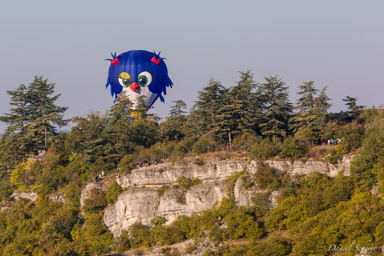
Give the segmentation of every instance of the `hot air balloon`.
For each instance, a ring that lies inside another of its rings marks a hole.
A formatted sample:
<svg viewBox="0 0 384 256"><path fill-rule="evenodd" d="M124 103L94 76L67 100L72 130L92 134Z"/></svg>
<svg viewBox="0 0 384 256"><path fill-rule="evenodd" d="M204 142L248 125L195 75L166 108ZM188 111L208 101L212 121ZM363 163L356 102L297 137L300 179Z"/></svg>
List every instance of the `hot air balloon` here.
<svg viewBox="0 0 384 256"><path fill-rule="evenodd" d="M144 100L147 110L151 107L158 98L164 103L164 99L163 95L166 95L166 87L172 87L173 84L168 75L168 70L163 58L160 57L160 53L151 52L143 50L132 50L116 56L116 53L112 54L112 59L106 59L112 62L111 63L109 70L106 88L110 85L111 94L116 99L120 93L125 92L125 93L133 104L133 108L136 108L140 97Z"/></svg>

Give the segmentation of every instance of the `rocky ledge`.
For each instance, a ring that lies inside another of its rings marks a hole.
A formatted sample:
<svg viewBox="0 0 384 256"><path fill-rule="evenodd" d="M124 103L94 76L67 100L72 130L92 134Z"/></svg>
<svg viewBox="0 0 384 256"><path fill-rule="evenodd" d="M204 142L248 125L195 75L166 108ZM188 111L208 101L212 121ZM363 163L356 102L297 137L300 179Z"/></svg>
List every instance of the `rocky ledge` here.
<svg viewBox="0 0 384 256"><path fill-rule="evenodd" d="M131 174L116 178L117 182L127 190L120 194L116 203L107 207L104 213L104 223L115 236L119 236L122 229L126 229L136 222L140 222L145 225L151 225L151 220L156 216L167 218L167 224L172 222L180 215L190 216L194 213L211 208L230 193L235 198L239 205L246 205L250 203L253 195L259 192L266 192L254 186L249 187L244 185L244 180L252 178L257 169L257 162L246 158L230 159L209 158L205 159L197 158L189 158L177 164L165 163L148 167L144 167L133 170ZM339 171L349 176L352 157L347 155L340 163L334 165L320 161L278 161L272 160L266 161L272 168L286 172L290 175L305 175L315 171L334 177ZM177 181L179 177L198 179L200 183L187 189L177 186ZM101 184L94 183L88 185L82 194L82 202L87 195L87 190L98 186L103 189ZM245 179L239 179L235 182L230 180L231 175L241 172ZM272 205L276 204L277 192L271 194Z"/></svg>

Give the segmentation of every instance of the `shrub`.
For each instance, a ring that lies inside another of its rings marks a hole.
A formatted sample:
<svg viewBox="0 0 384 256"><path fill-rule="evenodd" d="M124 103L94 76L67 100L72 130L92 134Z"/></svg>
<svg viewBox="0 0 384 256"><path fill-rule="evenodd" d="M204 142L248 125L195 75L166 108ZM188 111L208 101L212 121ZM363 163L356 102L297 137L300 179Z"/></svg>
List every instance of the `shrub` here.
<svg viewBox="0 0 384 256"><path fill-rule="evenodd" d="M121 186L115 181L113 181L109 186L106 192L106 196L105 196L108 203L109 204L113 204L117 201L118 197L122 192L123 190Z"/></svg>
<svg viewBox="0 0 384 256"><path fill-rule="evenodd" d="M264 242L252 243L249 245L248 255L254 255L273 256L281 256L290 255L292 248L292 246L291 242L285 239L279 238L273 238Z"/></svg>
<svg viewBox="0 0 384 256"><path fill-rule="evenodd" d="M148 247L152 246L153 242L151 239L151 232L149 227L145 226L140 223L134 223L129 229L129 234L131 238L130 241L131 248L137 248L143 246Z"/></svg>
<svg viewBox="0 0 384 256"><path fill-rule="evenodd" d="M84 202L83 209L87 212L94 212L92 213L98 212L104 209L107 205L107 200L106 200L104 192L95 188L92 188L90 191L89 197L84 200Z"/></svg>
<svg viewBox="0 0 384 256"><path fill-rule="evenodd" d="M178 178L177 178L176 182L177 182L179 186L185 189L188 189L193 186L201 184L203 182L200 179L196 178L193 179L184 177L183 176Z"/></svg>
<svg viewBox="0 0 384 256"><path fill-rule="evenodd" d="M89 213L85 215L85 221L83 226L76 224L74 228L71 232L71 234L73 241L73 246L76 253L73 255L99 255L106 254L110 249L109 245L112 243L112 235L107 229L102 220L101 214L95 213Z"/></svg>
<svg viewBox="0 0 384 256"><path fill-rule="evenodd" d="M259 217L263 216L271 207L271 202L269 198L269 193L258 192L257 191L251 199L251 203L252 201L254 211L256 216Z"/></svg>
<svg viewBox="0 0 384 256"><path fill-rule="evenodd" d="M281 180L279 179L279 175L277 171L271 167L269 165L262 162L258 162L257 166L257 170L255 174L255 178L256 182L260 187L260 188L265 189L267 188L273 191L277 190L280 186L281 184Z"/></svg>
<svg viewBox="0 0 384 256"><path fill-rule="evenodd" d="M259 226L259 224L254 217L250 211L244 207L239 207L229 213L224 219L227 225L227 230L229 237L233 239L246 238L256 239L260 238L263 234L263 230Z"/></svg>
<svg viewBox="0 0 384 256"><path fill-rule="evenodd" d="M170 188L170 186L166 184L163 184L161 188L157 189L158 196L161 197L165 192L166 191Z"/></svg>
<svg viewBox="0 0 384 256"><path fill-rule="evenodd" d="M158 226L156 227L152 230L154 242L155 240L158 245L166 245L178 243L184 241L186 238L187 234L179 222L173 222L172 224L165 226Z"/></svg>
<svg viewBox="0 0 384 256"><path fill-rule="evenodd" d="M204 160L200 159L201 158L197 158L194 160L194 164L199 166L203 166L204 164Z"/></svg>
<svg viewBox="0 0 384 256"><path fill-rule="evenodd" d="M342 158L344 155L348 153L348 151L344 146L343 144L339 144L335 147L336 148L329 151L329 155L325 158L326 162L333 164L335 164L339 162Z"/></svg>
<svg viewBox="0 0 384 256"><path fill-rule="evenodd" d="M140 155L146 155L147 161L152 162L156 159L156 160L168 158L172 153L174 149L174 144L170 143L167 144L163 143L156 143L156 144L152 146L148 149L143 149L140 153Z"/></svg>
<svg viewBox="0 0 384 256"><path fill-rule="evenodd" d="M288 137L284 139L281 149L281 151L279 154L280 157L293 159L295 160L300 158L303 157L307 150L306 146L299 141L294 139L293 137Z"/></svg>
<svg viewBox="0 0 384 256"><path fill-rule="evenodd" d="M203 136L198 140L198 141L194 143L193 148L193 152L199 154L208 152L213 151L216 147L216 142L212 135L208 134L207 134Z"/></svg>
<svg viewBox="0 0 384 256"><path fill-rule="evenodd" d="M176 194L176 202L179 204L185 205L186 204L186 200L185 193L182 191L178 191Z"/></svg>
<svg viewBox="0 0 384 256"><path fill-rule="evenodd" d="M257 142L258 138L258 137L252 134L243 134L245 135L238 136L234 138L233 143L236 147L236 149L238 149L250 151L255 143Z"/></svg>
<svg viewBox="0 0 384 256"><path fill-rule="evenodd" d="M157 216L151 220L151 224L156 227L159 226L160 226L166 223L167 219L166 221L166 218Z"/></svg>
<svg viewBox="0 0 384 256"><path fill-rule="evenodd" d="M117 243L115 247L117 252L120 253L121 253L130 249L131 248L128 233L126 230L122 230L119 238L117 239L116 243Z"/></svg>
<svg viewBox="0 0 384 256"><path fill-rule="evenodd" d="M274 137L273 139L268 138L262 139L255 143L252 148L251 154L252 158L262 160L264 160L272 158L276 156L281 152L282 144L280 140L280 139Z"/></svg>
<svg viewBox="0 0 384 256"><path fill-rule="evenodd" d="M362 148L356 155L351 165L351 176L357 181L364 179L369 185L373 185L376 180L373 169L378 169L378 164L384 157L384 133L383 129L372 128L367 134L364 139Z"/></svg>
<svg viewBox="0 0 384 256"><path fill-rule="evenodd" d="M242 179L244 188L247 189L253 186L254 184L253 182L248 175L244 175L240 178Z"/></svg>
<svg viewBox="0 0 384 256"><path fill-rule="evenodd" d="M81 188L79 184L75 182L72 182L67 185L65 195L65 202L70 208L75 209L79 209L80 207Z"/></svg>
<svg viewBox="0 0 384 256"><path fill-rule="evenodd" d="M246 246L240 245L230 245L232 246L226 245L222 245L224 246L220 246L217 250L213 250L209 249L202 255L205 256L231 256L246 255L247 250ZM259 254L262 255L264 254Z"/></svg>
<svg viewBox="0 0 384 256"><path fill-rule="evenodd" d="M184 253L186 254L190 254L194 252L198 247L196 243L194 243L189 245L188 245L185 250Z"/></svg>
<svg viewBox="0 0 384 256"><path fill-rule="evenodd" d="M184 156L186 154L191 151L192 151L193 145L196 141L198 139L194 137L190 137L190 138L185 139L181 141L178 143L177 144L174 151L174 155L180 157Z"/></svg>
<svg viewBox="0 0 384 256"><path fill-rule="evenodd" d="M130 154L123 157L118 165L120 168L120 173L123 174L131 174L131 172L134 168L135 165L134 164L136 160L137 156L138 155L132 154Z"/></svg>
<svg viewBox="0 0 384 256"><path fill-rule="evenodd" d="M209 235L208 236L211 241L216 242L220 242L224 241L228 239L228 232L227 234L226 229L222 229L216 224L214 225L213 225L209 231Z"/></svg>

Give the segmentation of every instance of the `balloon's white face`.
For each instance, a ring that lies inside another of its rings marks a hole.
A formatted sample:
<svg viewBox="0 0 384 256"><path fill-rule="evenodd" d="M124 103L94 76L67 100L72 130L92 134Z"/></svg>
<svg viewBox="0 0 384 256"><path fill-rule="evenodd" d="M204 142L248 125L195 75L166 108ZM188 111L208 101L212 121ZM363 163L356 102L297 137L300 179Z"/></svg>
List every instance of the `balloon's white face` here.
<svg viewBox="0 0 384 256"><path fill-rule="evenodd" d="M150 91L148 87L140 87L137 92L135 92L129 87L124 87L122 91L126 93L125 94L133 104L132 108L134 109L137 107L138 99L141 96L146 96L143 99L147 106L151 106L157 97L158 95L157 93L153 93Z"/></svg>
<svg viewBox="0 0 384 256"><path fill-rule="evenodd" d="M137 77L132 78L130 74L126 72L120 73L118 80L120 84L123 88L123 91L133 104L132 108L136 108L140 97L144 96L143 99L146 106L151 106L158 97L158 93L153 93L149 90L149 86L152 81L152 74L146 71L142 71Z"/></svg>

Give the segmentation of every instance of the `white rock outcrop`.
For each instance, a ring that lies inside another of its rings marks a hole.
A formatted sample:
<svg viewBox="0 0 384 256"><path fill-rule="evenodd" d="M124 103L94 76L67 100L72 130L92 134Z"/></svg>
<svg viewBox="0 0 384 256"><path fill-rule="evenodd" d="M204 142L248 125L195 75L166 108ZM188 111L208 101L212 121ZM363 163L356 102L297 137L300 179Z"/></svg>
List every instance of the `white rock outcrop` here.
<svg viewBox="0 0 384 256"><path fill-rule="evenodd" d="M14 192L11 196L12 199L15 200L19 199L20 198L32 201L33 202L37 200L38 196L38 194L34 192L21 191L19 192Z"/></svg>
<svg viewBox="0 0 384 256"><path fill-rule="evenodd" d="M104 223L115 236L119 236L122 229L126 229L135 223L139 222L145 225L151 225L151 220L156 216L165 217L168 225L181 215L191 216L195 212L209 209L228 195L229 179L234 173L244 171L248 178L257 171L257 161L250 161L246 158L222 160L218 159L204 159L202 163L190 158L182 164L175 164L165 163L149 167L145 167L133 170L131 174L116 179L119 184L127 190L120 194L116 203L107 207L104 213ZM303 161L266 161L271 167L281 171L285 171L292 176L298 174L304 175L316 171L335 177L339 171L349 176L350 164L353 157L347 156L340 163L335 165L313 160ZM232 186L234 197L240 206L249 205L255 192L266 192L255 187L245 188L243 179L239 178ZM186 190L171 185L176 183L179 177L194 178L199 178L203 182ZM99 184L92 183L88 185L82 194L81 199L82 204L92 188L102 189ZM157 190L166 184L171 186L167 189L160 197ZM272 205L276 205L278 193L274 191L271 195Z"/></svg>

